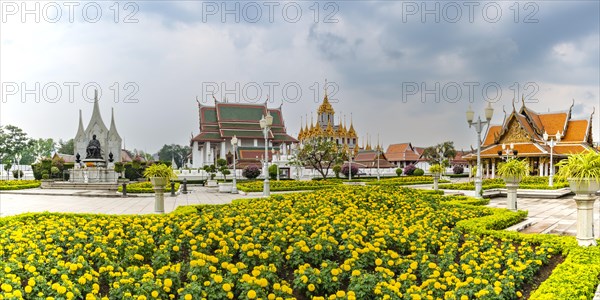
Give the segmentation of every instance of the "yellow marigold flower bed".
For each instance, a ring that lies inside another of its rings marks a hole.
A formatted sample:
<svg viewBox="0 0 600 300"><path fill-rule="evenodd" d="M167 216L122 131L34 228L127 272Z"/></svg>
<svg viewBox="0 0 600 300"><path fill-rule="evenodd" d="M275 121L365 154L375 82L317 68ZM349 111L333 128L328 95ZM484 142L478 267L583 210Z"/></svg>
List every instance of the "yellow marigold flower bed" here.
<svg viewBox="0 0 600 300"><path fill-rule="evenodd" d="M388 186L384 187L334 187L312 193L279 195L268 199L256 199L232 205L199 206L185 212L165 215L123 216L59 214L29 214L0 220L0 299L161 299L437 299L516 299L523 286L547 260L551 251L543 246L463 233L455 226L457 222L489 215L491 210L445 205L446 199L438 195Z"/></svg>
<svg viewBox="0 0 600 300"><path fill-rule="evenodd" d="M40 186L41 182L37 180L0 180L0 190L14 190L23 189L36 188Z"/></svg>

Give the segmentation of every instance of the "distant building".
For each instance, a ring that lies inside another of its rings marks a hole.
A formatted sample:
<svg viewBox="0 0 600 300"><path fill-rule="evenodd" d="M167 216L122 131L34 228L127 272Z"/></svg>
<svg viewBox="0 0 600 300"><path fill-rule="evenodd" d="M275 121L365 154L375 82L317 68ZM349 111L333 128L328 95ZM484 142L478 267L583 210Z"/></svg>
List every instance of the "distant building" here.
<svg viewBox="0 0 600 300"><path fill-rule="evenodd" d="M198 101L199 133L190 139L192 165L194 169L208 165L215 164L218 158L227 159L230 164L233 158L231 140L233 136L237 137L239 145L237 149L237 167L242 168L250 164L260 166L264 155L264 135L259 123L260 119L269 112L273 119L273 123L268 135L268 158L270 162L273 154L286 154L290 152L290 146L299 141L293 137L287 134L281 106L277 108L267 108L267 102L260 104L247 104L220 102L215 100L215 106L203 105Z"/></svg>
<svg viewBox="0 0 600 300"><path fill-rule="evenodd" d="M561 138L557 145L553 149L554 166L559 161L565 158L571 153L581 153L588 150L596 151L593 146L592 135L592 119L594 112L591 113L589 118L581 119L572 119L572 113L573 105L566 111L539 113L527 108L524 103L518 111L514 107L510 115L504 119L503 124L490 126L483 141L481 150L482 170L484 177L494 177L497 166L503 159L502 148L512 145L517 152L517 157L527 159L532 175L548 176L550 172L550 148L543 139L543 135L546 131L548 135L553 136L558 132ZM471 165L475 165L477 156L475 152L464 157Z"/></svg>
<svg viewBox="0 0 600 300"><path fill-rule="evenodd" d="M79 123L78 130L74 139L74 151L73 155L79 154L81 160L86 159L86 150L89 142L95 134L97 139L100 143L102 157L107 163L111 152L115 162L121 161L121 156L122 140L116 128L114 117L114 109L111 113L111 119L110 128L108 128L103 121L99 110L97 90L96 90L94 101L92 115L86 128L83 127L82 113L79 109Z"/></svg>
<svg viewBox="0 0 600 300"><path fill-rule="evenodd" d="M376 149L364 150L359 150L357 154L352 163L355 164L355 163L361 168L367 168L371 169L379 167L380 169L387 168L392 168L396 166L389 162L383 150L380 146L376 146ZM377 148L380 152L378 153Z"/></svg>
<svg viewBox="0 0 600 300"><path fill-rule="evenodd" d="M349 127L342 123L342 117L339 116L337 125L335 122L335 112L328 98L326 91L325 92L325 96L317 111L317 122L313 121L312 116L310 127L308 125L308 119L303 127L301 123L301 129L298 136L298 140L302 143L309 141L316 138L327 138L336 141L337 144L342 146L345 153L348 153L348 149L353 149L355 155L357 155L359 150L358 143L358 137L351 118Z"/></svg>
<svg viewBox="0 0 600 300"><path fill-rule="evenodd" d="M416 164L420 162L423 149L419 147L415 147L410 143L405 143L393 144L389 145L387 150L385 154L389 162L395 165L396 167L403 168L411 164L418 165Z"/></svg>

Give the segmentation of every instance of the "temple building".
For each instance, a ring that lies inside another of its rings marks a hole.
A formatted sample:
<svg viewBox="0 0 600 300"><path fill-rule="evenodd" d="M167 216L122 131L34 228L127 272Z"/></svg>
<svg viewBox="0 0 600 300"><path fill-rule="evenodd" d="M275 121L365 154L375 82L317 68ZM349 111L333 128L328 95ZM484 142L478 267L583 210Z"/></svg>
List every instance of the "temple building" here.
<svg viewBox="0 0 600 300"><path fill-rule="evenodd" d="M291 145L299 141L287 134L282 112L282 107L274 108L267 108L267 102L260 104L248 104L220 102L214 99L214 106L203 105L198 101L199 133L191 138L190 143L192 150L191 156L193 168L200 168L206 165L215 164L217 159L224 158L231 164L233 160L233 147L231 143L231 137L236 136L238 140L237 155L237 167L241 169L246 166L252 164L260 166L264 155L264 135L259 123L260 119L268 113L273 117L273 123L268 134L268 158L271 162L274 155L278 157L290 153Z"/></svg>
<svg viewBox="0 0 600 300"><path fill-rule="evenodd" d="M81 110L79 110L79 121L78 130L74 139L74 151L73 155L79 154L82 160L86 158L86 148L95 135L100 144L102 160L103 158L107 163L111 155L115 162L121 161L122 139L116 128L114 117L114 110L111 111L111 116L110 129L106 126L102 119L99 108L97 91L96 90L94 101L92 115L87 126L84 129Z"/></svg>
<svg viewBox="0 0 600 300"><path fill-rule="evenodd" d="M554 139L558 133L560 139L552 149L554 165L572 153L580 153L589 150L594 150L592 138L592 119L594 112L590 114L589 118L581 119L572 119L573 103L568 110L563 111L539 113L527 108L523 102L521 108L517 111L513 105L513 110L501 125L491 125L484 137L481 148L482 170L482 176L489 178L494 178L499 163L506 157L507 149L515 149L517 158L525 158L529 163L531 175L550 176L550 159L551 149L544 139L544 133ZM474 152L463 157L472 165L476 165L477 154Z"/></svg>
<svg viewBox="0 0 600 300"><path fill-rule="evenodd" d="M327 92L325 90L325 96L317 111L317 119L315 123L311 115L310 127L308 124L308 117L305 125L301 127L298 138L301 144L315 138L327 138L336 141L336 144L342 146L345 154L352 148L355 156L357 155L359 150L358 145L358 136L356 131L354 128L352 118L351 118L349 127L347 127L345 121L342 124L342 117L339 116L337 125L335 122L335 112L328 98Z"/></svg>

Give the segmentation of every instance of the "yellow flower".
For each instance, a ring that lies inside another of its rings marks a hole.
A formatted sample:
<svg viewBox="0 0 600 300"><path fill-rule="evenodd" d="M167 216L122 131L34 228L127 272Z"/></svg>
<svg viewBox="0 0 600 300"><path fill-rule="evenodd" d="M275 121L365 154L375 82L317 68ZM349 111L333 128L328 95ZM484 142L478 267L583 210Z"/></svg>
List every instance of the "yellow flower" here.
<svg viewBox="0 0 600 300"><path fill-rule="evenodd" d="M256 292L253 290L249 290L247 293L247 297L250 299L252 299L256 298Z"/></svg>
<svg viewBox="0 0 600 300"><path fill-rule="evenodd" d="M313 290L314 292L315 288L314 284L309 284L308 286L308 290L312 292Z"/></svg>
<svg viewBox="0 0 600 300"><path fill-rule="evenodd" d="M169 289L172 285L173 284L171 279L169 278L168 278L164 280L164 283L163 283L165 287L169 287Z"/></svg>
<svg viewBox="0 0 600 300"><path fill-rule="evenodd" d="M191 294L187 294L184 296L184 300L192 300L193 298Z"/></svg>
<svg viewBox="0 0 600 300"><path fill-rule="evenodd" d="M231 289L231 285L228 283L224 283L222 287L224 291L229 292Z"/></svg>

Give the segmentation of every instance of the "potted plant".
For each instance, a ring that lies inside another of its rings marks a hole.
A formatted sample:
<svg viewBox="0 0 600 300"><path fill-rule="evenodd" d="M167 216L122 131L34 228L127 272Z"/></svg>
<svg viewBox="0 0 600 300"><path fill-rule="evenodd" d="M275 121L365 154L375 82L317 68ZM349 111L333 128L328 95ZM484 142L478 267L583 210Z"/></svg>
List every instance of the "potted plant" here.
<svg viewBox="0 0 600 300"><path fill-rule="evenodd" d="M439 164L434 164L429 168L429 172L432 174L434 183L434 190L438 191L438 185L440 176L442 173L444 168Z"/></svg>
<svg viewBox="0 0 600 300"><path fill-rule="evenodd" d="M144 170L144 177L149 178L152 183L155 194L155 212L160 213L164 213L164 193L166 184L172 179L178 178L171 168L164 164L158 163L152 165L148 167Z"/></svg>
<svg viewBox="0 0 600 300"><path fill-rule="evenodd" d="M208 173L210 178L211 179L207 180L206 185L209 187L216 187L217 185L215 178L217 170L217 169L214 164L212 165L207 165L203 167L204 171Z"/></svg>
<svg viewBox="0 0 600 300"><path fill-rule="evenodd" d="M504 163L500 164L497 171L498 175L502 177L505 182L507 190L507 208L516 212L517 208L517 190L519 183L523 178L529 174L529 165L527 161L514 158L509 159Z"/></svg>
<svg viewBox="0 0 600 300"><path fill-rule="evenodd" d="M568 180L572 192L576 193L575 199L577 206L577 241L580 246L589 246L596 245L593 229L593 208L596 198L595 194L600 188L600 153L593 151L588 151L583 153L569 155L567 159L561 161L556 165L559 169L557 175Z"/></svg>
<svg viewBox="0 0 600 300"><path fill-rule="evenodd" d="M523 178L529 174L529 165L527 161L514 158L500 164L497 171L498 175L502 177L507 184L510 183L518 184Z"/></svg>
<svg viewBox="0 0 600 300"><path fill-rule="evenodd" d="M218 159L217 162L217 171L223 175L224 181L224 182L218 184L219 188L219 192L226 193L231 193L232 187L233 187L232 183L227 183L226 180L226 176L232 173L229 171L227 161L224 159Z"/></svg>

